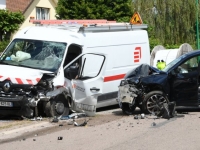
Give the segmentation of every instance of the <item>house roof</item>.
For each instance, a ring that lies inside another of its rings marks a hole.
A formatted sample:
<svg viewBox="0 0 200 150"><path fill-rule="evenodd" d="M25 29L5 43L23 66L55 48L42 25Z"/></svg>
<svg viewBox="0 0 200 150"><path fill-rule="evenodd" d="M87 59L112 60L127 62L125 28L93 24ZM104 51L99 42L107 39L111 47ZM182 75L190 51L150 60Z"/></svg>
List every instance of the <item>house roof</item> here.
<svg viewBox="0 0 200 150"><path fill-rule="evenodd" d="M7 9L13 12L20 11L23 13L25 13L25 12L34 0L6 0L6 9Z"/></svg>

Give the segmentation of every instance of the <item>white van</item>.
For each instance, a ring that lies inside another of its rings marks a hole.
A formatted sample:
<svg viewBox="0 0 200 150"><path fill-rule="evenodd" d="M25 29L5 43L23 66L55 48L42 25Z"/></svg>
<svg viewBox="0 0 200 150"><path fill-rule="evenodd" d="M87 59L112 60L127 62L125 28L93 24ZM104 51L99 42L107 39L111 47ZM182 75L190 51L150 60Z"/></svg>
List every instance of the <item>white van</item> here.
<svg viewBox="0 0 200 150"><path fill-rule="evenodd" d="M111 23L113 24L90 25L84 26L79 24L73 25L73 24L61 26L34 26L26 28L18 32L14 38L1 55L0 60L0 115L22 115L26 117L31 117L39 115L54 116L61 116L68 115L70 111L84 112L89 116L94 116L97 108L117 104L116 98L120 82L124 77L127 72L143 63L150 64L150 52L148 36L146 29L148 25L131 25L128 23Z"/></svg>

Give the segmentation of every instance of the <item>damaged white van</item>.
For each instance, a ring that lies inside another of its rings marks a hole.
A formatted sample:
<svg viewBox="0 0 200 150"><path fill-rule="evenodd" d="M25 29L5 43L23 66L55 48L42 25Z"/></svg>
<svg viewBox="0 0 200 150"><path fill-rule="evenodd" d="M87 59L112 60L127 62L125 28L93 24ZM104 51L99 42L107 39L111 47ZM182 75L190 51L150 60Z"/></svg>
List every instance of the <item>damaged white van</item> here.
<svg viewBox="0 0 200 150"><path fill-rule="evenodd" d="M96 108L117 104L116 99L120 82L124 77L126 72L144 63L150 64L150 53L148 37L146 29L148 25L131 25L127 23L114 23L116 24L92 25L84 26L79 24L73 25L73 24L62 26L39 26L29 27L19 31L11 42L0 56L0 116L11 115L17 115L27 117L32 117L40 115L49 117L56 116L61 116L68 115L70 111L84 112L89 116L95 116Z"/></svg>

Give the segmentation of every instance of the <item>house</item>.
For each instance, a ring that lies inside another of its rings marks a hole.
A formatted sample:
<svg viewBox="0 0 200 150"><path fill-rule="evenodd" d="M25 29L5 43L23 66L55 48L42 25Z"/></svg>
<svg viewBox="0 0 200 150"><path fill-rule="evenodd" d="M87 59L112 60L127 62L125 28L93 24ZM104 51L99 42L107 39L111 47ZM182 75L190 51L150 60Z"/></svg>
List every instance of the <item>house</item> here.
<svg viewBox="0 0 200 150"><path fill-rule="evenodd" d="M29 26L33 26L34 25L30 22L28 21L31 19L43 20L56 19L55 15L56 15L55 7L56 7L58 0L0 0L2 1L6 1L6 9L12 11L12 12L21 11L25 17L25 21L24 22L21 26L19 30L25 27ZM1 7L1 3L0 1L0 5Z"/></svg>

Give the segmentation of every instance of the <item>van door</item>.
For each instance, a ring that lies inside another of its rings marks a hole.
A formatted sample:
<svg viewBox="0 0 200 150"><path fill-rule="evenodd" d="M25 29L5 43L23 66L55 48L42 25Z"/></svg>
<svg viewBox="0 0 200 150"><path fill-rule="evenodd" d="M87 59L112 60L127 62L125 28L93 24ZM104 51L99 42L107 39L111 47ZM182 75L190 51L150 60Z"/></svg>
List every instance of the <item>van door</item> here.
<svg viewBox="0 0 200 150"><path fill-rule="evenodd" d="M70 78L71 80L73 91L72 90L72 95L74 102L74 106L73 107L77 110L75 111L80 111L82 110L88 114L86 115L92 116L95 114L96 110L97 101L97 97L102 94L103 80L103 75L105 68L106 59L105 55L101 54L91 53L85 53L87 54L83 54L70 63L69 66L64 69L65 75L65 77Z"/></svg>

